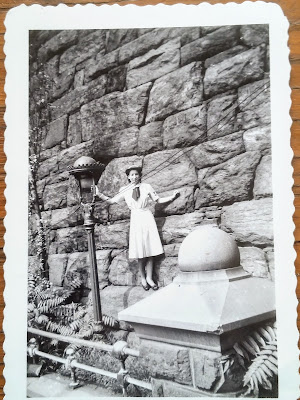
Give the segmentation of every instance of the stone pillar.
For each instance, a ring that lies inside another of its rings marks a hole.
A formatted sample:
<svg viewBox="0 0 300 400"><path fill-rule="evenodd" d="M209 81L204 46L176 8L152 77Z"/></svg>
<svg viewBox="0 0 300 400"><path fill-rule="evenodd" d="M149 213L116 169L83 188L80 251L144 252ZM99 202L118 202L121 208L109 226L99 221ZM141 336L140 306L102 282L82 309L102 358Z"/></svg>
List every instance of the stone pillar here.
<svg viewBox="0 0 300 400"><path fill-rule="evenodd" d="M275 310L274 285L271 281L251 276L240 267L239 250L232 236L213 226L202 226L189 234L182 243L178 257L180 272L172 283L150 296L119 313L119 319L130 323L141 340L140 355L140 362L149 371L153 385L153 396L178 397L237 397L243 392L242 381L243 372L240 366L235 360L232 348L235 343L240 341L258 324L275 318Z"/></svg>

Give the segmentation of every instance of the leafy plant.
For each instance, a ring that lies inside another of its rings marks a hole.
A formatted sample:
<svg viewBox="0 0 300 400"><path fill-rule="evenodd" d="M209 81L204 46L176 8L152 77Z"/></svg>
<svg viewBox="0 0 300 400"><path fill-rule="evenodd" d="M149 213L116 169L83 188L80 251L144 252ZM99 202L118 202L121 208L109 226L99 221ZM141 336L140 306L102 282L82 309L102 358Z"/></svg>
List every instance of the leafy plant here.
<svg viewBox="0 0 300 400"><path fill-rule="evenodd" d="M253 393L257 397L261 388L271 392L277 380L278 369L277 348L277 333L276 322L266 324L258 328L248 336L241 343L236 343L233 347L239 357L240 364L244 367L248 367L243 379L243 385L247 388L245 395Z"/></svg>

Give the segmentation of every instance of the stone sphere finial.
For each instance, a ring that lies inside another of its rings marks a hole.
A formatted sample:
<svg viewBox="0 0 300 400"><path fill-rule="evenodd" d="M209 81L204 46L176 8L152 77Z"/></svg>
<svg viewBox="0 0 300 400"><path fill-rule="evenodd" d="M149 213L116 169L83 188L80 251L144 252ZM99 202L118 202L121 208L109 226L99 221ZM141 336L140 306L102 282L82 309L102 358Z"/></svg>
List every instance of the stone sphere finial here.
<svg viewBox="0 0 300 400"><path fill-rule="evenodd" d="M224 269L238 267L240 264L240 255L238 247L234 239L227 233L223 231L216 226L210 225L203 225L191 232L183 241L180 247L178 257L178 263L179 267L182 272L189 272L208 271Z"/></svg>

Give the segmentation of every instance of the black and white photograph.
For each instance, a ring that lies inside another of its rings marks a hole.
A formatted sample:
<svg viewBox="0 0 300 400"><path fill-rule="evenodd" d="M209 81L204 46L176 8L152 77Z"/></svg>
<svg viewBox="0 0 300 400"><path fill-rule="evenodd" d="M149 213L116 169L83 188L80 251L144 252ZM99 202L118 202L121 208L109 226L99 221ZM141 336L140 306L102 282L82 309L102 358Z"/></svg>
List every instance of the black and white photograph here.
<svg viewBox="0 0 300 400"><path fill-rule="evenodd" d="M28 180L22 184L27 191L27 256L21 275L26 281L26 368L24 375L27 398L164 397L242 398L280 398L280 362L277 309L281 257L276 248L274 193L274 143L272 101L273 80L270 23L230 23L224 18L222 23L162 26L153 19L151 27L118 27L116 22L112 28L50 28L28 28L27 90L28 146L27 156ZM289 241L290 227L286 230L287 246ZM285 139L289 147L289 130ZM282 156L282 163L291 163Z"/></svg>

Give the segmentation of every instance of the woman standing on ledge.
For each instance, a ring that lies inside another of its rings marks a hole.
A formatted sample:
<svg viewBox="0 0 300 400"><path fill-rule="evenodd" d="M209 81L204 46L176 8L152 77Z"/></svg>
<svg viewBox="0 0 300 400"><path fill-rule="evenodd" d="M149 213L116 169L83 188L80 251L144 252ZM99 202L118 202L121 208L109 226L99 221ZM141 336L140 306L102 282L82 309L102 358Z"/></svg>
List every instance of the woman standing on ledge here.
<svg viewBox="0 0 300 400"><path fill-rule="evenodd" d="M158 232L154 217L148 205L150 199L158 203L166 203L172 201L179 195L179 191L174 191L173 195L160 199L149 183L141 183L141 168L133 166L125 171L129 181L129 185L122 187L117 195L111 198L99 192L96 186L96 194L100 199L112 204L124 200L131 211L129 242L129 259L137 259L140 273L142 286L145 290L149 290L150 286L154 290L158 289L157 285L153 280L152 276L153 270L153 257L163 253L163 249Z"/></svg>

